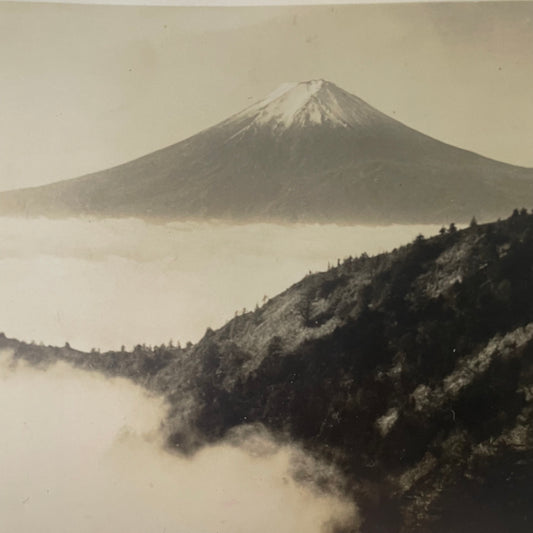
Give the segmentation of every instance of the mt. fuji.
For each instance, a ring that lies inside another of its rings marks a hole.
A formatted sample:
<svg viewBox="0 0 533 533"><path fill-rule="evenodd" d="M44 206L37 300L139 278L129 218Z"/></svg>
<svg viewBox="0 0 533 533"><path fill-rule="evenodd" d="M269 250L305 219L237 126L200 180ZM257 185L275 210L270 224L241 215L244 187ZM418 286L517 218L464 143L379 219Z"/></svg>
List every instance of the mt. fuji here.
<svg viewBox="0 0 533 533"><path fill-rule="evenodd" d="M127 216L161 219L218 219L249 221L392 223L469 221L472 217L490 219L508 215L515 207L533 207L533 170L501 163L432 139L385 115L359 98L324 80L284 84L264 99L222 122L179 143L110 169L45 186L0 193L0 214L64 216L84 214L118 217Z"/></svg>

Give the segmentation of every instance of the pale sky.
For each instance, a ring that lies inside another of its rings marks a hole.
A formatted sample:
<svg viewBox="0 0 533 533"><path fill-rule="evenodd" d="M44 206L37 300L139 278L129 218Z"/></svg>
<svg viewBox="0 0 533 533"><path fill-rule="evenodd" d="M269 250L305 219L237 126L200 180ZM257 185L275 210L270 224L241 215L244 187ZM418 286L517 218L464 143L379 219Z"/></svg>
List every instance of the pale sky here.
<svg viewBox="0 0 533 533"><path fill-rule="evenodd" d="M327 79L415 129L452 144L516 165L533 166L533 3L486 3L223 8L139 7L0 3L0 189L30 186L73 177L124 162L183 139L226 118L286 82L322 78Z"/></svg>

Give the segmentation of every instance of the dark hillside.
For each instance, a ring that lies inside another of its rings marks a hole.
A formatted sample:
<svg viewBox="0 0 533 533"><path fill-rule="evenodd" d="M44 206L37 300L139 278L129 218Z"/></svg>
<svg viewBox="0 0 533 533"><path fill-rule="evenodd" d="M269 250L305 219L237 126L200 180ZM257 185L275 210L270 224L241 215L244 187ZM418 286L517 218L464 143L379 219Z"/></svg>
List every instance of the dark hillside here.
<svg viewBox="0 0 533 533"><path fill-rule="evenodd" d="M531 532L533 483L533 215L516 211L510 219L457 231L453 225L432 239L418 238L408 246L374 257L348 258L326 272L310 275L254 312L238 316L216 332L209 330L199 343L186 349L162 347L155 350L139 347L133 353L83 354L69 348L57 349L32 346L2 339L0 347L11 347L17 356L36 362L61 358L114 375L125 375L167 396L173 407L168 423L169 443L189 452L206 442L221 440L232 428L244 424L262 424L281 438L298 441L312 452L336 465L344 474L344 485L362 509L364 532L496 533L506 531Z"/></svg>

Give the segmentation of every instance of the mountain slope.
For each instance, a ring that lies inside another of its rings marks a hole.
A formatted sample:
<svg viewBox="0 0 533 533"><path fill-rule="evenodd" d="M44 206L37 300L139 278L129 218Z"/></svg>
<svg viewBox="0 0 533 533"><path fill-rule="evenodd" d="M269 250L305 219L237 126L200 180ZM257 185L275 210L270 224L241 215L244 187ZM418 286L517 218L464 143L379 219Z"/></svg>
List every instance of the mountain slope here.
<svg viewBox="0 0 533 533"><path fill-rule="evenodd" d="M164 347L153 349L138 347L131 353L85 354L71 349L38 347L0 338L0 348L10 348L17 356L35 363L65 359L82 367L129 377L166 396L172 406L167 423L169 445L190 453L207 442L219 441L240 426L264 425L281 439L295 440L343 473L344 490L356 500L363 518L362 532L442 533L446 532L529 533L533 517L530 503L533 495L533 247L533 215L518 212L505 221L455 231L453 227L441 235L427 240L421 237L408 246L374 257L348 258L329 271L308 276L255 311L235 318L217 331L208 330L200 342L185 349Z"/></svg>
<svg viewBox="0 0 533 533"><path fill-rule="evenodd" d="M533 204L533 170L500 163L434 140L403 125L331 83L321 80L283 85L266 98L223 122L179 143L114 168L46 186L0 194L0 212L6 214L65 216L81 214L112 216L136 216L169 219L200 218L220 218L232 220L255 220L382 223L397 222L442 222L497 218L522 205Z"/></svg>

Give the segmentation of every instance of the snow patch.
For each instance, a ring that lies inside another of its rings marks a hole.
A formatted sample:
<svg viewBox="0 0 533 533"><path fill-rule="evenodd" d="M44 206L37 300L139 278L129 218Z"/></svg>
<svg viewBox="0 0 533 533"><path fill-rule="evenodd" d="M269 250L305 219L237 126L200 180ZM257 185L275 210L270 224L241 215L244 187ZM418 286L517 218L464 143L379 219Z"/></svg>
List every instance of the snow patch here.
<svg viewBox="0 0 533 533"><path fill-rule="evenodd" d="M263 100L259 103L263 106L272 102L278 98L298 85L298 82L287 82L282 84L272 92Z"/></svg>
<svg viewBox="0 0 533 533"><path fill-rule="evenodd" d="M267 98L268 105L264 106L259 113L254 122L257 124L262 125L274 122L277 126L288 127L295 123L304 123L308 121L312 123L322 123L322 114L320 106L315 104L313 105L312 98L323 86L322 80L305 83L301 83L291 86L288 90L284 90L285 85L275 91L279 95L275 99Z"/></svg>
<svg viewBox="0 0 533 533"><path fill-rule="evenodd" d="M376 420L376 424L382 436L386 436L389 432L398 419L399 415L398 409L394 408L390 408L387 413Z"/></svg>
<svg viewBox="0 0 533 533"><path fill-rule="evenodd" d="M294 126L302 126L327 124L331 126L345 128L365 125L384 120L385 116L355 96L345 92L334 85L323 80L313 80L299 83L284 83L262 100L236 116L234 120L251 119L250 123L231 137L235 137L251 129L266 126L275 131L282 131Z"/></svg>

